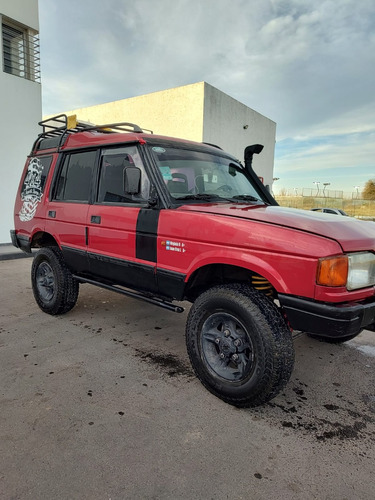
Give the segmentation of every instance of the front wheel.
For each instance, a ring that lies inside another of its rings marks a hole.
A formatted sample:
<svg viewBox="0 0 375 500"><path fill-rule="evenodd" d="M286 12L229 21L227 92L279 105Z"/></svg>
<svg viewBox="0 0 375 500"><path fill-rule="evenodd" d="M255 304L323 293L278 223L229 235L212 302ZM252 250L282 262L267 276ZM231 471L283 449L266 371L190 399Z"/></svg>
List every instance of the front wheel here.
<svg viewBox="0 0 375 500"><path fill-rule="evenodd" d="M244 284L231 284L213 287L197 298L190 311L187 322L186 331L187 350L196 375L207 389L222 400L237 407L251 407L265 403L277 395L288 382L294 366L294 348L291 334L277 308L268 298L256 290Z"/></svg>
<svg viewBox="0 0 375 500"><path fill-rule="evenodd" d="M58 247L43 247L36 254L33 261L31 273L32 286L35 299L41 310L52 315L64 314L73 308L77 301L79 289L79 285L77 281L72 275L65 263L61 252Z"/></svg>

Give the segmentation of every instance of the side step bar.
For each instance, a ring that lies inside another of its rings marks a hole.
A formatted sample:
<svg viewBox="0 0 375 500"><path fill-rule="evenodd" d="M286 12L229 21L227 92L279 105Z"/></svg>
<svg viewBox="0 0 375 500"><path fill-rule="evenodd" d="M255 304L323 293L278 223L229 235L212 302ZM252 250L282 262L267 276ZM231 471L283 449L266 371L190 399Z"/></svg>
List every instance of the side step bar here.
<svg viewBox="0 0 375 500"><path fill-rule="evenodd" d="M113 285L108 285L103 283L79 276L73 274L73 277L82 283L87 283L115 292L137 299L150 303L177 313L181 313L185 310L182 306L177 306L169 302L164 301L160 299L149 297L141 293L133 292L129 290L121 288L117 286Z"/></svg>

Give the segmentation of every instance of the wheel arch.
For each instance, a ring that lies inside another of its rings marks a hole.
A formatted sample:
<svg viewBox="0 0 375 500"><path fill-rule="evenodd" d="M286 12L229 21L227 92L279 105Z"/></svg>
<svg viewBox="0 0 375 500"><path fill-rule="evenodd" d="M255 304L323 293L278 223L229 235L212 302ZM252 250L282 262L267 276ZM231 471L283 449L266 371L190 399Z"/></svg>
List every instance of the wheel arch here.
<svg viewBox="0 0 375 500"><path fill-rule="evenodd" d="M59 246L59 245L55 238L49 233L42 231L38 231L33 234L33 235L31 239L31 248L39 248L53 246Z"/></svg>
<svg viewBox="0 0 375 500"><path fill-rule="evenodd" d="M219 285L233 283L242 283L250 285L267 295L271 297L275 297L277 293L278 289L268 277L269 273L264 273L258 269L252 269L237 264L219 263L210 263L197 268L189 275L185 288L185 295L186 299L192 302L204 291L214 286Z"/></svg>

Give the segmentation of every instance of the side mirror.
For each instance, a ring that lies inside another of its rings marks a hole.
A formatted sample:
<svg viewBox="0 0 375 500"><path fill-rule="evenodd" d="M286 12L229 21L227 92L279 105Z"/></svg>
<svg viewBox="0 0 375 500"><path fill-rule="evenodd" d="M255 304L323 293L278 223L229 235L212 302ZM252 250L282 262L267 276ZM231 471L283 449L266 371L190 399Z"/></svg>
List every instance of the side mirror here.
<svg viewBox="0 0 375 500"><path fill-rule="evenodd" d="M127 167L124 171L124 189L125 193L130 194L138 194L140 190L141 176L141 170L136 167Z"/></svg>

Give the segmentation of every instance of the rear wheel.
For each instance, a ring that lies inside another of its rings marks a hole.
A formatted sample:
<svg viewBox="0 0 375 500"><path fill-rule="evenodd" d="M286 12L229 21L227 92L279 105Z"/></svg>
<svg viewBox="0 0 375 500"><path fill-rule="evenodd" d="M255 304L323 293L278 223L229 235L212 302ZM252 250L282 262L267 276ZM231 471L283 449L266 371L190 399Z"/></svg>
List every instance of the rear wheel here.
<svg viewBox="0 0 375 500"><path fill-rule="evenodd" d="M291 333L274 304L266 297L251 287L241 284L231 284L212 288L197 298L189 313L186 330L187 348L191 362L197 376L208 390L226 402L238 407L248 407L260 405L275 397L287 383L293 370L294 360L294 351Z"/></svg>
<svg viewBox="0 0 375 500"><path fill-rule="evenodd" d="M77 281L72 275L65 263L61 252L58 247L46 247L39 250L35 256L33 261L31 273L32 286L35 299L39 307L45 312L52 315L64 314L73 308L77 301L79 289L79 285Z"/></svg>

